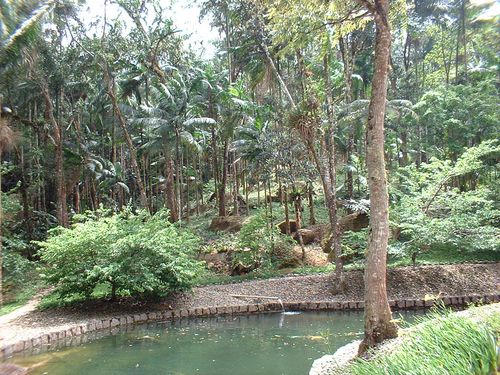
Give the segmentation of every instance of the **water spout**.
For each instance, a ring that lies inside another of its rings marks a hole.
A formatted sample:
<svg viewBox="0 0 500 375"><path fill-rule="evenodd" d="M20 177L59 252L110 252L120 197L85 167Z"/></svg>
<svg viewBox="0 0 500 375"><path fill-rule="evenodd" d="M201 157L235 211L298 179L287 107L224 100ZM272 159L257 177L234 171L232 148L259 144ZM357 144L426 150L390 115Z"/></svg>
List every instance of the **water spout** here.
<svg viewBox="0 0 500 375"><path fill-rule="evenodd" d="M280 304L282 309L282 313L285 313L286 312L284 306L284 305L281 299L279 298L277 299Z"/></svg>

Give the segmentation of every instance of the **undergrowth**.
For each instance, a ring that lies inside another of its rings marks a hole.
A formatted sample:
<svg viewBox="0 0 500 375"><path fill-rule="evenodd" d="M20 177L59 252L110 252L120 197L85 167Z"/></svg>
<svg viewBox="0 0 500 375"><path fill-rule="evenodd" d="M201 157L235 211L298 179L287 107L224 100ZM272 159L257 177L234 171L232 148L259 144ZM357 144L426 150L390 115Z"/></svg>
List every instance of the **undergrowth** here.
<svg viewBox="0 0 500 375"><path fill-rule="evenodd" d="M412 328L399 346L393 351L388 354L376 354L369 360L359 359L348 368L348 373L355 375L401 375L405 374L424 375L487 375L495 373L498 363L496 348L496 338L500 332L500 318L497 313L486 313L490 310L486 306L481 308L473 308L470 315L452 313L451 310L437 309L420 319L420 324Z"/></svg>

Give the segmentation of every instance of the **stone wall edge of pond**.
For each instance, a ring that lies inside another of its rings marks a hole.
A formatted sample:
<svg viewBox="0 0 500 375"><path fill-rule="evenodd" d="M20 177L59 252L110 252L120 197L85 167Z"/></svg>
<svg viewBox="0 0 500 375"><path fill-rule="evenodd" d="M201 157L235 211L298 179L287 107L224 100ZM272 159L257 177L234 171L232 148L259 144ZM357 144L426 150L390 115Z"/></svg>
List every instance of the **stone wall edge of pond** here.
<svg viewBox="0 0 500 375"><path fill-rule="evenodd" d="M152 322L157 322L190 317L207 317L229 315L239 315L276 312L284 311L352 311L364 309L364 301L303 301L301 302L271 302L211 307L205 307L160 311L156 311L145 313L127 314L109 318L99 319L92 319L85 323L71 326L58 330L45 333L41 335L2 346L0 350L0 360L4 360L15 354L38 348L49 347L63 340L75 338L87 333L110 331L122 326ZM500 302L500 294L490 294L488 295L451 296L445 296L438 300L441 303L447 306L463 306L473 303L491 303ZM437 301L426 299L399 299L388 301L393 310L424 309L432 307Z"/></svg>

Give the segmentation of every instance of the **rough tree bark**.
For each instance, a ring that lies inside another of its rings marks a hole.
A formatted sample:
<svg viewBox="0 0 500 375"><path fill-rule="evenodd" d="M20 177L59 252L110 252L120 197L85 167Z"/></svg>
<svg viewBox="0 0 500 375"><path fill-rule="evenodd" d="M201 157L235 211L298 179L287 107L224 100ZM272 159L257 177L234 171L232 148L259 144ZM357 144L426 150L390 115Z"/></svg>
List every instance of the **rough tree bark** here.
<svg viewBox="0 0 500 375"><path fill-rule="evenodd" d="M113 81L108 70L107 64L104 64L103 71L104 69L104 79L106 86L106 92L111 101L112 106L116 115L130 153L130 162L135 175L135 179L140 195L140 203L143 208L148 208L148 202L144 186L141 177L141 172L137 160L137 153L131 137L128 131L125 120L118 105Z"/></svg>
<svg viewBox="0 0 500 375"><path fill-rule="evenodd" d="M348 106L352 101L352 85L353 65L354 55L353 57L352 47L349 42L349 35L339 38L339 41L342 58L344 65L345 95L345 101ZM355 143L354 130L355 124L350 124L347 147L346 154L347 152L347 163L351 163L352 156L355 148L354 143ZM346 178L346 187L347 197L352 200L353 197L353 175L352 168L348 168Z"/></svg>
<svg viewBox="0 0 500 375"><path fill-rule="evenodd" d="M219 216L224 217L226 216L226 188L228 175L229 151L229 147L227 139L224 143L223 154L222 173L222 177L218 187L219 205Z"/></svg>
<svg viewBox="0 0 500 375"><path fill-rule="evenodd" d="M56 216L60 225L66 227L69 225L68 218L66 196L67 198L64 172L63 141L62 128L61 124L57 120L54 114L54 110L48 87L46 82L42 82L41 87L42 94L44 98L46 108L45 109L45 114L52 127L52 139L55 149L55 168L56 190Z"/></svg>
<svg viewBox="0 0 500 375"><path fill-rule="evenodd" d="M165 172L166 178L165 185L166 205L170 212L170 222L177 222L179 219L179 214L175 192L174 177L174 163L171 156L169 151L167 149L165 152Z"/></svg>
<svg viewBox="0 0 500 375"><path fill-rule="evenodd" d="M369 108L367 132L367 143L366 160L368 175L368 183L370 198L370 232L365 269L365 309L364 338L359 348L359 352L361 353L383 340L397 336L397 327L392 320L392 315L388 301L386 283L386 264L389 229L388 216L388 192L384 156L384 128L385 106L391 42L391 32L388 18L389 0L375 0L373 4L367 0L358 0L358 2L367 8L374 16L376 27L375 55L374 72L372 82L372 91Z"/></svg>
<svg viewBox="0 0 500 375"><path fill-rule="evenodd" d="M328 166L324 166L326 174L324 178L328 178L330 186L324 184L324 189L328 189L328 194L325 190L325 197L328 195L327 203L328 207L331 230L331 235L329 244L334 253L336 269L336 278L337 284L334 290L339 293L345 291L346 287L343 269L343 263L341 247L341 232L338 226L338 217L336 201L336 174L335 151L335 146L334 135L336 131L336 124L334 116L334 110L332 96L332 89L329 71L329 53L324 55L324 74L326 90L327 112L329 127L325 135L328 140L328 147L325 138L322 139L322 148L328 156Z"/></svg>
<svg viewBox="0 0 500 375"><path fill-rule="evenodd" d="M309 210L309 225L315 225L316 223L315 213L314 206L314 201L313 197L314 191L313 183L310 181L307 186L307 191Z"/></svg>

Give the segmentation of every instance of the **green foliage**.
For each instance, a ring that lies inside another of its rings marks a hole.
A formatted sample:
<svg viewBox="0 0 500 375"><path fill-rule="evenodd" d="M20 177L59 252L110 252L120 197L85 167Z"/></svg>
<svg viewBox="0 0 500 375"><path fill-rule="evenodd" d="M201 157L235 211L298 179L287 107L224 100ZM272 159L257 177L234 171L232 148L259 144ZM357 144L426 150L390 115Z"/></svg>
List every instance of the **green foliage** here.
<svg viewBox="0 0 500 375"><path fill-rule="evenodd" d="M27 281L34 270L34 263L25 258L21 254L28 246L25 242L20 239L9 237L3 237L3 267L5 270L3 277L3 281L9 286L17 286Z"/></svg>
<svg viewBox="0 0 500 375"><path fill-rule="evenodd" d="M42 262L46 265L43 276L51 284L55 285L61 296L76 295L90 296L98 284L106 284L110 286L112 295L124 295L139 296L145 298L162 296L174 291L186 290L191 286L196 275L201 269L201 264L192 258L199 244L199 239L186 230L182 230L169 223L167 213L162 211L152 216L143 212L134 215L129 210L116 215L98 218L90 217L87 221L74 224L71 229L59 228L51 231L51 236L44 242L40 242L41 249L39 253Z"/></svg>
<svg viewBox="0 0 500 375"><path fill-rule="evenodd" d="M486 375L494 373L498 364L495 335L498 331L498 320L491 316L486 319L473 319L455 314L450 311L437 311L425 317L419 325L412 329L394 351L386 355L381 354L370 360L358 359L349 369L349 373L356 375L411 374L442 375L454 374L459 375Z"/></svg>
<svg viewBox="0 0 500 375"><path fill-rule="evenodd" d="M237 246L232 258L233 266L242 265L248 268L253 269L261 267L266 268L273 266L281 267L287 265L291 262L292 256L293 240L288 236L281 234L277 228L271 228L264 213L259 213L250 218L242 227L238 235Z"/></svg>
<svg viewBox="0 0 500 375"><path fill-rule="evenodd" d="M427 214L423 211L422 202L417 199L409 197L402 200L400 205L396 208L395 217L397 214L401 233L402 248L408 252L417 253L428 250L434 247L446 247L470 251L497 251L500 247L500 229L495 226L500 217L500 211L496 206L492 192L485 188L474 191L461 193L455 190L444 193L438 199L431 214Z"/></svg>
<svg viewBox="0 0 500 375"><path fill-rule="evenodd" d="M499 152L498 142L487 141L478 146L470 148L460 156L455 164L434 158L430 163L422 165L420 169L408 166L400 171L392 196L398 200L391 212L391 218L401 230L400 242L391 244L392 255L411 254L415 257L421 252L434 248L445 248L466 251L488 251L497 252L500 248L500 229L498 225L500 218L500 209L498 205L498 188L487 179L481 186L482 181L478 176L487 176Z"/></svg>
<svg viewBox="0 0 500 375"><path fill-rule="evenodd" d="M237 245L237 235L230 233L225 233L224 236L216 240L208 242L207 244L202 246L200 252L208 254L212 253L225 253L233 251Z"/></svg>
<svg viewBox="0 0 500 375"><path fill-rule="evenodd" d="M467 85L445 86L426 92L414 107L415 112L419 115L420 121L425 128L427 132L424 144L419 145L433 156L438 152L447 157L454 158L463 152L464 148L471 145L471 140L495 138L498 134L499 114L498 109L498 90L494 80L486 80L474 85Z"/></svg>
<svg viewBox="0 0 500 375"><path fill-rule="evenodd" d="M367 248L368 232L368 228L366 228L356 232L351 231L347 231L343 233L341 242L342 252L344 259L349 260L353 260L357 259L364 258L365 251Z"/></svg>

